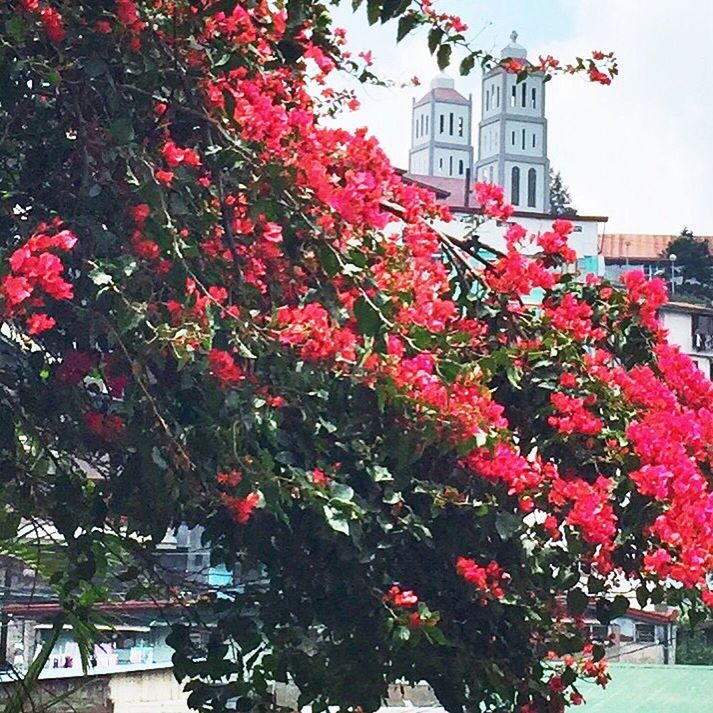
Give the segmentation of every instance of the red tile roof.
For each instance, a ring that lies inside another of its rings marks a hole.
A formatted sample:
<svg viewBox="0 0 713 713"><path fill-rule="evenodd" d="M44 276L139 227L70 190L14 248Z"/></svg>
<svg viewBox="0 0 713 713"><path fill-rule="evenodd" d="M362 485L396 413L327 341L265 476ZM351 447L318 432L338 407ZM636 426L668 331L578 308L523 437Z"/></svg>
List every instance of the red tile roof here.
<svg viewBox="0 0 713 713"><path fill-rule="evenodd" d="M432 190L436 195L440 202L453 207L462 207L465 205L466 187L465 177L458 177L422 176L407 173L403 175L404 180L414 183L422 187ZM472 205L475 201L471 187L470 204Z"/></svg>
<svg viewBox="0 0 713 713"><path fill-rule="evenodd" d="M437 87L432 89L418 101L416 102L415 106L419 106L428 103L432 100L457 104L467 105L471 102L456 90L452 88L442 87Z"/></svg>
<svg viewBox="0 0 713 713"><path fill-rule="evenodd" d="M678 237L677 235L653 234L613 234L602 235L601 252L605 259L637 262L656 261L661 259L664 252L670 243ZM713 236L698 236L702 239L706 240L710 250L713 255Z"/></svg>

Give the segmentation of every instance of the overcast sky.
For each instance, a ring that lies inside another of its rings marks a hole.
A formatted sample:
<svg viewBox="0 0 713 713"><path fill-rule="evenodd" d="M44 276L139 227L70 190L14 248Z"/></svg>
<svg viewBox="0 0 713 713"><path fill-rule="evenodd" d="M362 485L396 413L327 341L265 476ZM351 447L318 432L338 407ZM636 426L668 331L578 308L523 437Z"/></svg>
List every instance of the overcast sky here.
<svg viewBox="0 0 713 713"><path fill-rule="evenodd" d="M713 3L708 0L440 0L439 7L459 14L469 24L469 33L483 49L499 51L514 28L531 57L549 53L565 61L596 49L616 51L621 75L608 87L597 86L577 77L558 77L547 85L547 117L549 121L549 155L552 165L561 172L580 214L609 215L608 232L677 233L685 224L697 234L713 234L713 84L711 69L713 26ZM418 75L423 87L382 89L355 85L363 108L354 114L340 118L340 123L350 128L365 126L378 137L395 166L407 167L412 96L421 97L437 69L425 46L425 35L415 35L396 46L394 24L372 28L344 7L336 12L339 24L347 28L353 50L373 49L376 72L401 84ZM473 93L475 122L479 121L480 73L477 69L467 78L458 77L455 67L451 71L462 94Z"/></svg>

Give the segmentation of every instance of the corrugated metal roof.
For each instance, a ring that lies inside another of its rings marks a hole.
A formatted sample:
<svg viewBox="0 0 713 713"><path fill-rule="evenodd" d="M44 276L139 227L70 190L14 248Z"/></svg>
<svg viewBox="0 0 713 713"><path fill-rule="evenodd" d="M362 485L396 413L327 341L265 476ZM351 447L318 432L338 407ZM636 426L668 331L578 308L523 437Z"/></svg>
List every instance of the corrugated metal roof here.
<svg viewBox="0 0 713 713"><path fill-rule="evenodd" d="M611 664L609 668L612 678L606 689L588 682L578 684L578 688L586 700L585 704L568 710L578 713L710 713L713 709L713 667L706 666L656 665L638 664ZM384 706L376 713L446 713L441 706L417 706L408 704L401 706Z"/></svg>

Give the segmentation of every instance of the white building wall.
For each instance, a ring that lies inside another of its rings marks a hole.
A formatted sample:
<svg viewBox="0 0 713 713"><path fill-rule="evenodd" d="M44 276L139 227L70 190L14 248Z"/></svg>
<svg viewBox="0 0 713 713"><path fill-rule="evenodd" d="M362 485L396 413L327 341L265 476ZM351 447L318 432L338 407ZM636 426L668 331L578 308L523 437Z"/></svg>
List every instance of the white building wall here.
<svg viewBox="0 0 713 713"><path fill-rule="evenodd" d="M464 176L466 171L469 167L469 154L467 150L436 148L434 150L434 160L433 175L439 176L454 177Z"/></svg>
<svg viewBox="0 0 713 713"><path fill-rule="evenodd" d="M427 147L417 152L412 153L410 156L409 172L416 175L428 175L429 171L428 163L429 157L429 152Z"/></svg>
<svg viewBox="0 0 713 713"><path fill-rule="evenodd" d="M569 245L575 252L582 269L603 276L604 266L603 261L598 253L598 232L599 224L595 221L578 221L572 218L573 231L569 238ZM483 245L491 247L499 251L504 252L507 246L504 236L510 224L503 221L488 220L479 227L478 234ZM520 224L531 234L535 235L551 230L553 219L527 216L517 216L511 220ZM456 219L449 223L439 222L436 227L447 234L457 238L463 237L472 227L466 221L460 220L456 214ZM532 254L538 251L538 246L533 242L526 242L521 250L526 254Z"/></svg>
<svg viewBox="0 0 713 713"><path fill-rule="evenodd" d="M506 74L506 87L507 103L505 108L509 114L518 114L535 117L542 117L543 85L542 79L532 75L522 82L518 82L515 74ZM534 107L533 104L533 90L534 92ZM523 103L523 91L524 93L524 106Z"/></svg>
<svg viewBox="0 0 713 713"><path fill-rule="evenodd" d="M541 164L532 164L523 162L509 161L505 161L505 168L504 184L505 192L505 197L508 202L512 202L518 209L526 210L529 209L544 213L549 206L545 206L545 167ZM534 168L536 176L536 185L534 206L528 205L528 171ZM520 171L519 188L519 195L517 200L514 200L512 189L512 176L514 167L518 167Z"/></svg>
<svg viewBox="0 0 713 713"><path fill-rule="evenodd" d="M468 105L448 104L441 102L435 102L435 113L434 130L433 139L438 142L444 142L456 144L461 144L465 146L470 145L470 127L468 121Z"/></svg>
<svg viewBox="0 0 713 713"><path fill-rule="evenodd" d="M682 350L688 353L692 353L692 315L678 312L673 312L662 310L661 317L664 326L668 331L668 338L669 342L680 346Z"/></svg>
<svg viewBox="0 0 713 713"><path fill-rule="evenodd" d="M494 123L481 128L479 140L481 160L498 154L500 149L500 123Z"/></svg>
<svg viewBox="0 0 713 713"><path fill-rule="evenodd" d="M424 145L428 143L432 131L431 122L431 105L427 104L416 108L413 113L412 128L412 146Z"/></svg>
<svg viewBox="0 0 713 713"><path fill-rule="evenodd" d="M544 155L544 149L543 128L542 124L537 124L530 122L521 122L508 120L506 123L505 136L506 141L505 146L505 152L508 154L514 154L540 158Z"/></svg>

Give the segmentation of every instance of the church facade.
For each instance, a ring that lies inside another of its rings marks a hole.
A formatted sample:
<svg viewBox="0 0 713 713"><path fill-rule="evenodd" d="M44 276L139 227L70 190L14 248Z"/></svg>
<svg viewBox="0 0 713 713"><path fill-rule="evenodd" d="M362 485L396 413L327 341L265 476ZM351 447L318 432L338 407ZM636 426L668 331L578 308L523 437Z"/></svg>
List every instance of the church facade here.
<svg viewBox="0 0 713 713"><path fill-rule="evenodd" d="M473 98L458 91L452 78L442 74L433 80L427 93L412 105L411 142L408 171L404 178L433 189L439 201L447 204L458 220L446 226L451 233L463 233L471 227L467 217L480 213L473 195L473 184L477 181L493 182L504 187L506 198L515 208L514 219L533 234L548 230L554 217L550 209L548 141L546 111L546 86L543 73L531 73L519 81L517 75L498 65L482 75L477 130L477 152L473 145ZM570 218L574 226L570 244L577 254L579 272L603 275L604 266L599 247L607 217L578 215ZM488 220L479 228L479 236L483 242L497 249L503 249L508 222ZM524 66L528 63L526 49L517 42L517 33L513 32L507 45L502 49L501 59L514 60Z"/></svg>

